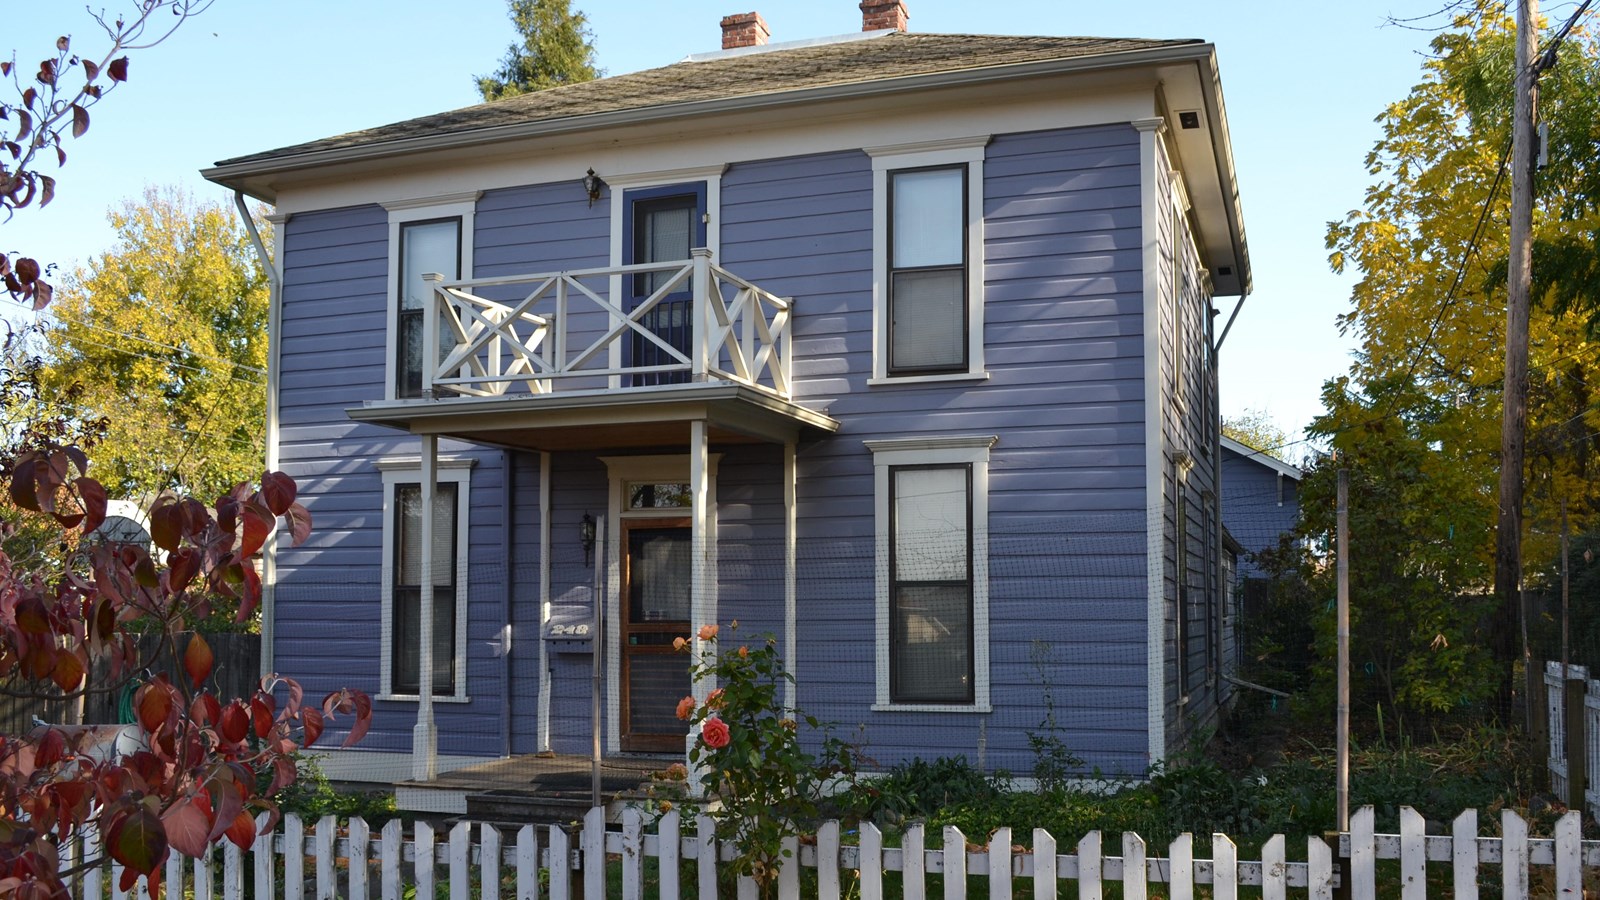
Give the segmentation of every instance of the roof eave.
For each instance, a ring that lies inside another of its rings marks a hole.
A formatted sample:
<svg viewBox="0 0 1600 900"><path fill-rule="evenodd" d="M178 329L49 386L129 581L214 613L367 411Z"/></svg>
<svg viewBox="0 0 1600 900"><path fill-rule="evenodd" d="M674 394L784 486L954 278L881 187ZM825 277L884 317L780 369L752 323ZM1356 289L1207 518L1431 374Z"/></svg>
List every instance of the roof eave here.
<svg viewBox="0 0 1600 900"><path fill-rule="evenodd" d="M655 122L681 118L989 82L1179 62L1194 60L1215 74L1214 47L1211 43L1196 43L1033 62L905 76L845 84L669 104L405 138L235 163L225 163L201 170L202 177L269 203L276 201L270 186L250 184L251 178L325 166L363 162L403 155Z"/></svg>

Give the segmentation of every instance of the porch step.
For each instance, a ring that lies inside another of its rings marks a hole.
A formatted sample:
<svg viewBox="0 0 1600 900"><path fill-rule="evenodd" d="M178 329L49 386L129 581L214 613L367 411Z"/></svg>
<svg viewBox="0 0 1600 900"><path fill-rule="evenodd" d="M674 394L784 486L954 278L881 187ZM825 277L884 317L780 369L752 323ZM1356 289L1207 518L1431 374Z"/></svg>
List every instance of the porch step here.
<svg viewBox="0 0 1600 900"><path fill-rule="evenodd" d="M586 791L580 796L574 793L534 793L512 790L493 790L468 794L466 798L466 819L519 825L528 824L564 824L582 820L590 807L590 795Z"/></svg>

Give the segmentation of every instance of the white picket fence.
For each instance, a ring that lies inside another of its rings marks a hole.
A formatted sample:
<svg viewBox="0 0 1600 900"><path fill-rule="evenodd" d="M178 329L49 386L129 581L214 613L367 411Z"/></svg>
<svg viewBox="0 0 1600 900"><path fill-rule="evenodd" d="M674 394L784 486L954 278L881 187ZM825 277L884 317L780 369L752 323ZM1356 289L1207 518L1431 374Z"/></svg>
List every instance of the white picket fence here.
<svg viewBox="0 0 1600 900"><path fill-rule="evenodd" d="M1564 799L1570 796L1566 711L1561 663L1552 661L1546 663L1544 676L1549 748L1547 764L1550 774L1552 794ZM1583 682L1584 697L1582 729L1584 753L1583 765L1585 806L1591 814L1600 814L1600 679L1591 679L1588 669L1584 666L1570 665L1567 680Z"/></svg>
<svg viewBox="0 0 1600 900"><path fill-rule="evenodd" d="M508 836L492 825L461 822L440 841L429 824L417 822L409 839L398 821L388 823L376 837L360 818L342 828L329 816L312 827L289 815L278 832L259 837L248 855L231 844L222 844L220 878L215 853L194 861L173 855L165 871L166 900L213 900L219 887L226 900L241 900L251 879L254 898L381 898L396 900L413 884L415 898L433 898L440 884L453 900L512 896L519 900L568 899L578 887L585 898L607 897L605 858L620 872L620 898L646 899L645 859L657 858L655 897L680 898L680 860L694 860L697 895L717 899L716 866L732 858L732 848L715 843L710 819L698 816L691 836L676 811L661 817L650 834L638 809L625 810L620 829L606 829L603 809L593 809L579 831L528 825ZM1031 882L1035 898L1055 898L1061 881L1075 881L1078 898L1098 900L1108 884L1120 885L1124 900L1146 900L1154 883L1173 900L1193 900L1198 886L1216 900L1236 900L1241 887L1259 888L1262 900L1283 900L1292 895L1332 900L1335 885L1334 852L1323 840L1309 839L1306 862L1289 862L1281 834L1265 844L1261 861L1240 861L1235 843L1224 834L1211 835L1211 859L1197 858L1192 835L1181 835L1163 857L1151 856L1139 836L1124 834L1119 856L1107 856L1100 832L1089 833L1066 855L1047 831L1034 830L1031 852L1016 846L1011 828L999 829L980 847L954 827L944 828L941 847L917 853L886 846L881 830L864 823L848 844L838 822L828 822L807 843L796 842L779 878L780 897L801 897L800 868L814 868L816 897L837 900L845 889L865 900L882 900L885 873L900 872L904 898L926 898L929 876L942 876L945 900L965 899L970 878L982 878L992 899L1010 898L1017 882ZM1583 841L1577 812L1559 819L1553 839L1529 839L1526 822L1510 810L1501 813L1501 837L1479 837L1476 810L1455 818L1450 835L1427 835L1422 815L1403 807L1400 835L1376 834L1371 806L1354 814L1350 831L1340 837L1340 854L1349 856L1352 900L1393 896L1393 886L1379 882L1378 860L1398 860L1402 900L1426 898L1430 863L1445 897L1476 900L1481 865L1507 898L1528 898L1531 870L1539 867L1540 896L1582 898L1583 875L1600 869L1600 841ZM129 900L116 886L119 873L109 867L77 875L73 895L88 900ZM912 824L901 835L902 846L923 846L924 826ZM756 897L755 885L745 878L739 888L740 899ZM98 856L92 835L82 851Z"/></svg>

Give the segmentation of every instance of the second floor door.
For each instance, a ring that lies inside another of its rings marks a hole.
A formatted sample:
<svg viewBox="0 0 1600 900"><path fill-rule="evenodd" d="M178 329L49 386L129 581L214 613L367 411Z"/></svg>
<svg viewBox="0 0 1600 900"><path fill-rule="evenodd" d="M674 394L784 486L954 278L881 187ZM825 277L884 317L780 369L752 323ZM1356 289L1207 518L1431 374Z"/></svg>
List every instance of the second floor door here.
<svg viewBox="0 0 1600 900"><path fill-rule="evenodd" d="M690 260L690 249L706 245L706 190L703 182L632 190L626 194L626 217L625 264ZM692 334L692 287L687 281L677 286L642 318L642 323L665 342L688 356ZM642 335L633 334L624 346L624 365L635 367L665 366L680 363L669 353ZM631 312L672 279L673 272L639 274L629 279L627 309ZM650 385L688 382L688 371L635 372L631 377L631 385Z"/></svg>

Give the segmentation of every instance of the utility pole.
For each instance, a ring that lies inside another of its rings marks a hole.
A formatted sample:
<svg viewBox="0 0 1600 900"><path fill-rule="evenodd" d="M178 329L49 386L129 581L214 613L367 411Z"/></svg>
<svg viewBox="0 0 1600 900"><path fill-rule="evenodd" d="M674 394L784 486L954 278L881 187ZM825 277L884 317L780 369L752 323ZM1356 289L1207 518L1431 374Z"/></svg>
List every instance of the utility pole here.
<svg viewBox="0 0 1600 900"><path fill-rule="evenodd" d="M1521 0L1517 10L1511 171L1511 210L1501 462L1496 548L1495 591L1505 626L1497 630L1508 651L1516 623L1527 614L1522 607L1520 531L1522 522L1524 447L1528 382L1529 322L1530 314L1534 153L1538 74L1533 63L1537 52L1537 0ZM1525 706L1533 704L1535 675L1526 670ZM1512 654L1506 651L1501 658L1509 664Z"/></svg>

